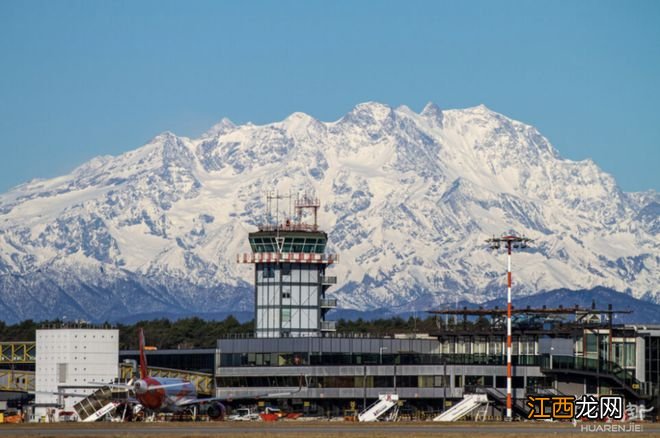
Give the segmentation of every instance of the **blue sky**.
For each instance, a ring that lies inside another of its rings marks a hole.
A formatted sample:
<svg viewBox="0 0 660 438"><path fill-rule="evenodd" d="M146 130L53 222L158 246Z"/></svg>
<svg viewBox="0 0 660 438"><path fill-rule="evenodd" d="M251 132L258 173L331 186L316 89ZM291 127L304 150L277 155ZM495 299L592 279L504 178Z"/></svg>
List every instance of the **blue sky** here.
<svg viewBox="0 0 660 438"><path fill-rule="evenodd" d="M567 159L591 158L606 171L612 173L626 192L660 188L660 2L656 1L347 1L29 1L1 0L0 9L0 192L33 178L61 175L94 156L119 153L136 148L164 130L195 137L224 116L236 122L264 123L279 120L294 111L303 111L321 120L336 120L359 102L374 100L395 106L405 104L418 111L430 100L447 109L485 104L494 110L537 127Z"/></svg>

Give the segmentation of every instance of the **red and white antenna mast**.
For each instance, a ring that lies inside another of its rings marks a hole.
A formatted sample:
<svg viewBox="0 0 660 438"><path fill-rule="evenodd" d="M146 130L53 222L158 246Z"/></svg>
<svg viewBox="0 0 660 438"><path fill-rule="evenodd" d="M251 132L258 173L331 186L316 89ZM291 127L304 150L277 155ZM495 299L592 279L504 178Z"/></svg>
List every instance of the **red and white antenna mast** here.
<svg viewBox="0 0 660 438"><path fill-rule="evenodd" d="M507 344L507 381L506 408L507 412L506 417L507 421L512 421L512 329L511 325L512 303L512 282L511 261L512 249L526 248L532 240L523 236L522 237L511 234L503 236L498 238L494 237L486 240L491 249L500 249L503 243L507 249L508 258L507 259Z"/></svg>

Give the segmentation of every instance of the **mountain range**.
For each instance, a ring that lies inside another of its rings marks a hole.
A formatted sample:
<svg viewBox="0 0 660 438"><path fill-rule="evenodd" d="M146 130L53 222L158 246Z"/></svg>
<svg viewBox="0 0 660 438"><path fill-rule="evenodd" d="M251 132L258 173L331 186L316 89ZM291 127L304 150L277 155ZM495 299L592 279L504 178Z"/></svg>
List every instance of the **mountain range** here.
<svg viewBox="0 0 660 438"><path fill-rule="evenodd" d="M660 195L654 191L627 193L592 161L566 160L537 129L481 106L446 111L431 103L418 113L405 106L395 108L372 102L360 104L335 122L322 122L304 113L294 113L282 121L264 125L236 125L225 118L198 138L185 138L166 131L139 148L117 156L97 157L61 177L30 181L0 195L0 312L3 320L68 318L101 321L140 315L244 312L253 309L252 266L237 264L236 255L248 251L247 234L260 223L287 219L291 200L282 198L278 209L267 205L266 194L315 193L322 201L318 224L329 233L329 252L339 254L340 261L327 272L338 277L337 287L330 289L343 309L365 311L387 308L396 313L426 310L457 301L486 302L500 298L505 290L506 255L486 248L484 239L512 231L534 239L529 249L513 254L513 291L516 298L559 289L575 290L602 287L645 301L660 303L658 276L660 261Z"/></svg>

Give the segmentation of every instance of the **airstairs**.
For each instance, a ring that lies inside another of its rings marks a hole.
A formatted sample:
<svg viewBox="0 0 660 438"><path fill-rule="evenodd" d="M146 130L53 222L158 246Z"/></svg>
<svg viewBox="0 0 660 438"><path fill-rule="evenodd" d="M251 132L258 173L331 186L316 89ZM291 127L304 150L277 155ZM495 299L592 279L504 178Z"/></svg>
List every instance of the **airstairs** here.
<svg viewBox="0 0 660 438"><path fill-rule="evenodd" d="M488 395L490 400L504 409L506 406L506 395L498 389L489 387L482 390ZM514 399L512 402L512 409L515 414L524 418L527 414L529 410L525 403L525 399ZM562 394L555 390L545 389L541 389L536 392L539 394L560 395Z"/></svg>
<svg viewBox="0 0 660 438"><path fill-rule="evenodd" d="M486 394L468 394L464 396L463 400L448 410L442 413L433 419L433 421L446 422L457 421L466 416L472 413L481 407L488 405L488 398Z"/></svg>
<svg viewBox="0 0 660 438"><path fill-rule="evenodd" d="M111 388L106 386L99 389L74 405L74 409L80 422L93 422L102 418L107 414L112 412L121 402L121 397L125 397L125 391L121 393L114 392Z"/></svg>
<svg viewBox="0 0 660 438"><path fill-rule="evenodd" d="M358 415L358 420L361 422L370 422L377 421L387 413L387 419L392 421L395 420L398 414L398 401L399 399L398 394L393 394L389 393L387 394L380 394L378 400Z"/></svg>

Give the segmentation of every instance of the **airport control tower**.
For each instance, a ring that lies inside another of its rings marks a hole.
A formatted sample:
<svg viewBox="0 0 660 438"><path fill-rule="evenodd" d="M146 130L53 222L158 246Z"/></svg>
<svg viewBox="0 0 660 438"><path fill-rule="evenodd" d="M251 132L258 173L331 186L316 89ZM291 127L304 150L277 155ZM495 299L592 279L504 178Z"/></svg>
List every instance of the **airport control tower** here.
<svg viewBox="0 0 660 438"><path fill-rule="evenodd" d="M327 288L336 283L336 278L324 275L328 266L338 261L337 256L325 254L328 234L318 229L317 216L320 205L319 199L304 195L294 201L295 216L281 223L278 218L274 224L260 225L258 231L249 233L249 242L253 253L238 255L238 263L250 263L255 265L255 337L292 337L319 336L324 332L335 332L335 321L325 321L326 312L336 307L336 300L326 297ZM313 214L313 224L303 223L304 213ZM269 211L273 200L283 197L268 195Z"/></svg>

